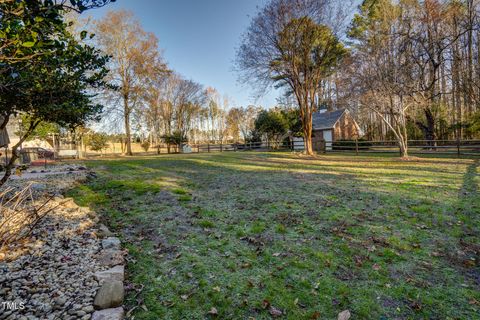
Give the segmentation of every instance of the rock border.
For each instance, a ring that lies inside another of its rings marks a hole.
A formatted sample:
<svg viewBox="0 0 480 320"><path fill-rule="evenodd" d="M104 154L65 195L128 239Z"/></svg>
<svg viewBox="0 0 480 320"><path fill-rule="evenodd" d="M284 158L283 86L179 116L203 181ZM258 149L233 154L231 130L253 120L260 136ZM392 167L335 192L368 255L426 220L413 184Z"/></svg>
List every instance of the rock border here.
<svg viewBox="0 0 480 320"><path fill-rule="evenodd" d="M121 248L121 243L119 238L115 236L104 224L98 224L97 229L97 234L102 240L102 249L97 256L97 260L102 266L110 268L109 269L96 272L94 276L101 286L97 292L94 299L93 306L96 311L92 315L92 320L120 320L125 318L125 314L123 306L125 293L124 287L125 273L125 266L124 253Z"/></svg>

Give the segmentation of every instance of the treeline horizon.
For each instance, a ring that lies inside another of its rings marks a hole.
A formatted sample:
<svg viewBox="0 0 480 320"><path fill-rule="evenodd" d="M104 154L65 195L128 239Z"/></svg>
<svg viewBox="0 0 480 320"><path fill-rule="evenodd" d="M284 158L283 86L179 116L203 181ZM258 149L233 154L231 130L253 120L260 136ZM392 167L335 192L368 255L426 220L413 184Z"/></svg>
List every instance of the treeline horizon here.
<svg viewBox="0 0 480 320"><path fill-rule="evenodd" d="M311 1L272 0L259 11L241 40L243 46L252 45L246 39L262 28L261 22L279 18L278 12L286 11L275 30L265 30L278 37L293 36L286 32L294 21L307 32L316 29L320 38L326 35L338 46L328 59L335 59L334 63L327 66L317 61L315 67L324 74L319 77L314 94L310 99L311 113L325 107L331 111L342 108L349 108L364 131L366 140L419 140L470 139L479 138L480 116L480 6L479 0L428 0L422 1L364 0L352 14L348 4L332 0ZM193 143L215 141L247 141L258 137L255 127L255 121L263 108L256 106L236 106L227 95L222 95L214 88L202 85L179 74L170 68L163 56L158 40L153 33L145 31L131 11L110 11L102 18L83 26L81 21L74 22L78 30L85 28L95 36L84 40L109 56L107 81L109 86L97 94L96 99L105 106L101 125L89 126L108 133L111 138L127 143L126 153L131 154L131 142L135 140L148 141L152 146L163 143L178 144L189 141ZM242 80L265 93L274 85L282 88L284 93L278 100L278 104L267 109L283 108L288 111L301 109L292 89L284 83L286 78L273 72L280 62L278 56L268 57L266 78L243 77L241 59L256 58L254 49L241 46L235 64ZM84 127L75 130L77 139L93 132ZM262 82L269 83L264 87L258 84Z"/></svg>

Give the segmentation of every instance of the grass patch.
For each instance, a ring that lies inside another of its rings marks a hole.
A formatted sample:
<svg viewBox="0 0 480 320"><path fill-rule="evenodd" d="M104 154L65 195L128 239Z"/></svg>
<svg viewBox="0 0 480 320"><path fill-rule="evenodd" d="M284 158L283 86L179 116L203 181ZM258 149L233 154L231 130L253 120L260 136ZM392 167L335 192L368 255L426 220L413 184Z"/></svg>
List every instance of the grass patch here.
<svg viewBox="0 0 480 320"><path fill-rule="evenodd" d="M180 188L176 188L172 190L172 192L178 195L185 195L189 193L185 190Z"/></svg>
<svg viewBox="0 0 480 320"><path fill-rule="evenodd" d="M381 155L364 156L328 155L312 159L285 153L243 153L239 152L164 156L94 161L88 163L100 177L69 192L81 205L89 205L102 214L102 219L119 234L129 251L128 280L136 287L145 286L138 297L133 289L127 293L127 308L133 308L141 298L146 307L134 310L135 319L207 319L212 306L218 311L217 319L271 319L270 306L281 310L285 319L333 319L342 310L349 309L355 319L475 319L480 311L480 273L479 258L480 211L478 161L470 159L428 158L407 162Z"/></svg>

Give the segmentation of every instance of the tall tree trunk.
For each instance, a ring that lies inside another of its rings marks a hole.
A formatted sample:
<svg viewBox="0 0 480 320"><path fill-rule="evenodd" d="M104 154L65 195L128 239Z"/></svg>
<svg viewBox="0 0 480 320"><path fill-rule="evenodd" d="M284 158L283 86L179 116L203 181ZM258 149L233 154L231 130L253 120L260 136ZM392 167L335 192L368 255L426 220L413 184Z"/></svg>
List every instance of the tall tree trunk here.
<svg viewBox="0 0 480 320"><path fill-rule="evenodd" d="M128 104L128 96L124 96L124 119L125 123L126 139L126 155L131 156L133 155L131 145L131 140L130 121L130 110Z"/></svg>
<svg viewBox="0 0 480 320"><path fill-rule="evenodd" d="M408 150L408 146L406 142L402 140L400 140L401 142L399 144L400 152L400 156L403 158L407 158L409 157Z"/></svg>
<svg viewBox="0 0 480 320"><path fill-rule="evenodd" d="M313 155L312 137L312 133L311 124L310 127L304 128L303 132L304 134L305 152L308 155Z"/></svg>

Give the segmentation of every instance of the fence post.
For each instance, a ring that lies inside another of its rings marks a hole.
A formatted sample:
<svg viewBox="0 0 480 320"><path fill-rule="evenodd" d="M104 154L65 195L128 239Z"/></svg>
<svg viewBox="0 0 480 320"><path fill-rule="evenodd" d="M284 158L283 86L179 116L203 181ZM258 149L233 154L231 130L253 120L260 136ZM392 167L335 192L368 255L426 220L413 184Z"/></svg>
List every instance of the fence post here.
<svg viewBox="0 0 480 320"><path fill-rule="evenodd" d="M234 150L236 153L237 149L237 144L236 143L232 146L234 146Z"/></svg>
<svg viewBox="0 0 480 320"><path fill-rule="evenodd" d="M358 142L358 138L356 138L355 141L356 154L358 157L359 149Z"/></svg>
<svg viewBox="0 0 480 320"><path fill-rule="evenodd" d="M223 152L223 142L220 142L220 152Z"/></svg>
<svg viewBox="0 0 480 320"><path fill-rule="evenodd" d="M457 157L460 157L460 137L457 137Z"/></svg>
<svg viewBox="0 0 480 320"><path fill-rule="evenodd" d="M209 154L210 152L210 145L211 144L207 143L207 148Z"/></svg>

